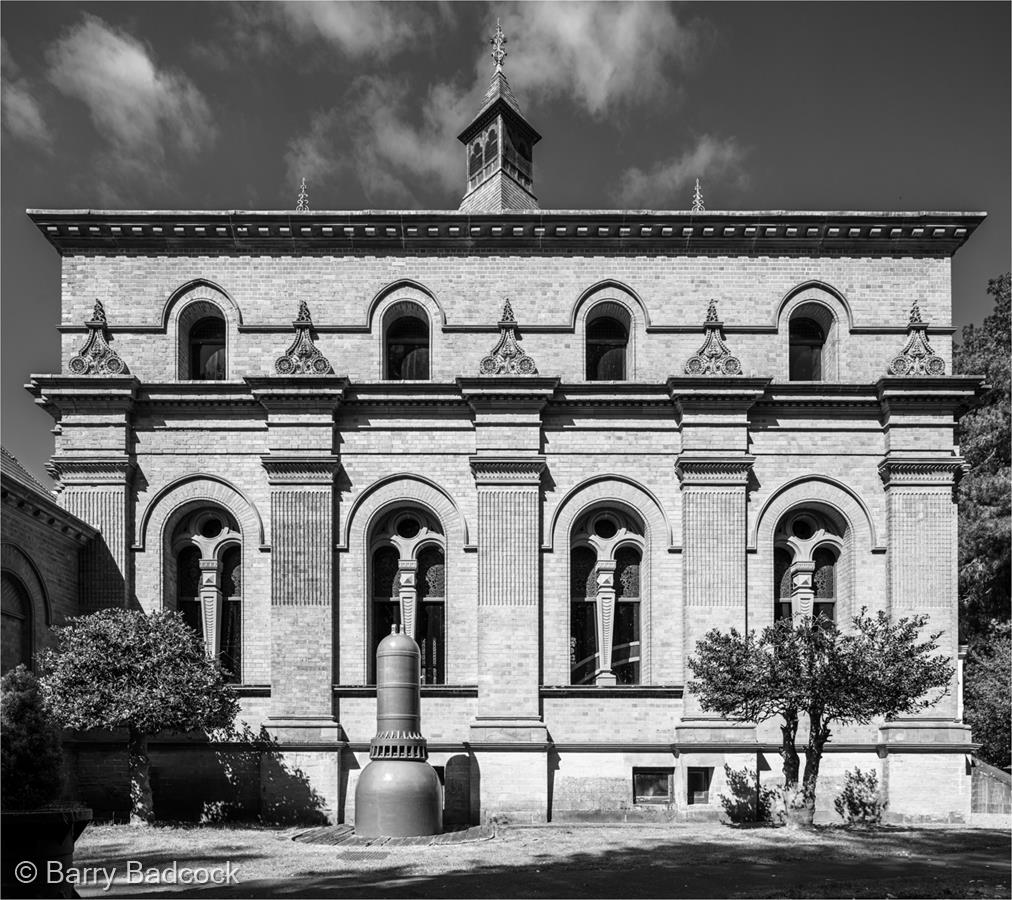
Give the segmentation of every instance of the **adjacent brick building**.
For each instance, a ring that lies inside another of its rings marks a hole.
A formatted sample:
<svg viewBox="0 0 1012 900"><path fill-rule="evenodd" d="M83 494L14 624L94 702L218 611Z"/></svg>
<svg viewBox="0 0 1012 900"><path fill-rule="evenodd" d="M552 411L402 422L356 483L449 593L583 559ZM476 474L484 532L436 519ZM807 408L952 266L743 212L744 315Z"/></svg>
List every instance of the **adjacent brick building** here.
<svg viewBox="0 0 1012 900"><path fill-rule="evenodd" d="M983 220L982 212L543 211L536 200L532 160L536 134L497 66L480 112L462 134L467 168L466 192L458 211L31 211L30 216L62 257L62 374L32 376L30 390L59 425L53 462L61 506L100 534L86 546L80 608L126 605L181 609L235 676L247 721L276 737L281 762L333 818L353 819L354 784L375 728L374 646L399 621L423 650L423 728L444 775L448 818L553 818L713 809L724 763L777 766L777 728L714 720L685 689L687 654L710 627L759 628L790 612L823 612L842 621L862 608L929 614L947 654L956 657L956 419L979 390L979 379L952 376L951 257ZM894 816L950 818L969 813L969 741L954 686L947 698L921 716L836 733L823 766L827 809L843 770L856 764L879 771ZM198 772L192 745L173 758L166 743L161 779L179 785L179 766ZM262 771L261 803L298 803Z"/></svg>

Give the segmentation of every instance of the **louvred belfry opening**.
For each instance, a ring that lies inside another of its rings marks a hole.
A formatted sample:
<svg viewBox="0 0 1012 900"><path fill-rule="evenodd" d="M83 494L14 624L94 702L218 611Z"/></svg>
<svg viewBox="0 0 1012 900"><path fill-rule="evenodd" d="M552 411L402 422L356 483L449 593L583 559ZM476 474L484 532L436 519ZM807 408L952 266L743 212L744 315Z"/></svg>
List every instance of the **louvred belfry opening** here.
<svg viewBox="0 0 1012 900"><path fill-rule="evenodd" d="M503 71L506 39L497 22L496 34L491 39L494 70L479 113L457 138L466 146L466 192L459 209L464 212L500 212L514 210L539 209L539 204L533 192L533 168L532 147L542 138L526 119Z"/></svg>

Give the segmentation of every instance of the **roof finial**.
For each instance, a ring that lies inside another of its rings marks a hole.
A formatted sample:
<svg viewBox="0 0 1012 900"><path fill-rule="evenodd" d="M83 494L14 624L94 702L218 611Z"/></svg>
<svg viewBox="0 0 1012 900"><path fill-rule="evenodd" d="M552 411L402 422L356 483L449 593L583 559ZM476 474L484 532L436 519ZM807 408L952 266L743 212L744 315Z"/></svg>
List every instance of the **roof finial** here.
<svg viewBox="0 0 1012 900"><path fill-rule="evenodd" d="M309 193L306 179L304 176L301 181L297 203L296 211L301 212L306 212L310 211L309 202Z"/></svg>
<svg viewBox="0 0 1012 900"><path fill-rule="evenodd" d="M698 212L705 212L705 208L701 189L700 180L696 177L691 211L695 213Z"/></svg>
<svg viewBox="0 0 1012 900"><path fill-rule="evenodd" d="M497 25L495 33L489 42L493 48L491 56L495 64L495 71L501 71L503 61L507 55L507 52L504 45L508 42L502 30L499 19L497 17Z"/></svg>

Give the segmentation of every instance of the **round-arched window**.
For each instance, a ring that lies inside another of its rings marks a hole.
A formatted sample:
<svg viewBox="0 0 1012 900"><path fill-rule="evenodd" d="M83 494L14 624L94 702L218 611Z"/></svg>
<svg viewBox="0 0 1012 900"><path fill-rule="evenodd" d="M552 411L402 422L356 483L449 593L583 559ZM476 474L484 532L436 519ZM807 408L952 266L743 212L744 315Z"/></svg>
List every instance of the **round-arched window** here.
<svg viewBox="0 0 1012 900"><path fill-rule="evenodd" d="M427 322L414 316L402 316L391 323L387 331L386 340L386 378L393 380L429 380L429 331Z"/></svg>
<svg viewBox="0 0 1012 900"><path fill-rule="evenodd" d="M624 380L626 376L626 360L628 344L628 330L619 320L609 316L601 316L588 323L586 333L586 346L587 380Z"/></svg>

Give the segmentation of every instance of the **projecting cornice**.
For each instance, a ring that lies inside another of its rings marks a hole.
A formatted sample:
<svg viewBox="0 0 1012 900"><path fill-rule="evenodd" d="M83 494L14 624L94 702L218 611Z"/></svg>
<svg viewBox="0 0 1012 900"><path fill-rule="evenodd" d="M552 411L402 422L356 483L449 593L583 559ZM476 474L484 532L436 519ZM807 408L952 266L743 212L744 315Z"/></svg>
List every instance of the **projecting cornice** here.
<svg viewBox="0 0 1012 900"><path fill-rule="evenodd" d="M986 212L751 211L528 210L472 215L455 211L194 211L144 210L131 211L27 209L27 213L60 254L89 253L105 254L178 252L221 253L327 253L366 250L372 252L453 248L466 252L522 247L541 251L585 249L597 251L726 252L766 254L792 251L814 254L910 255L951 256L986 218Z"/></svg>

